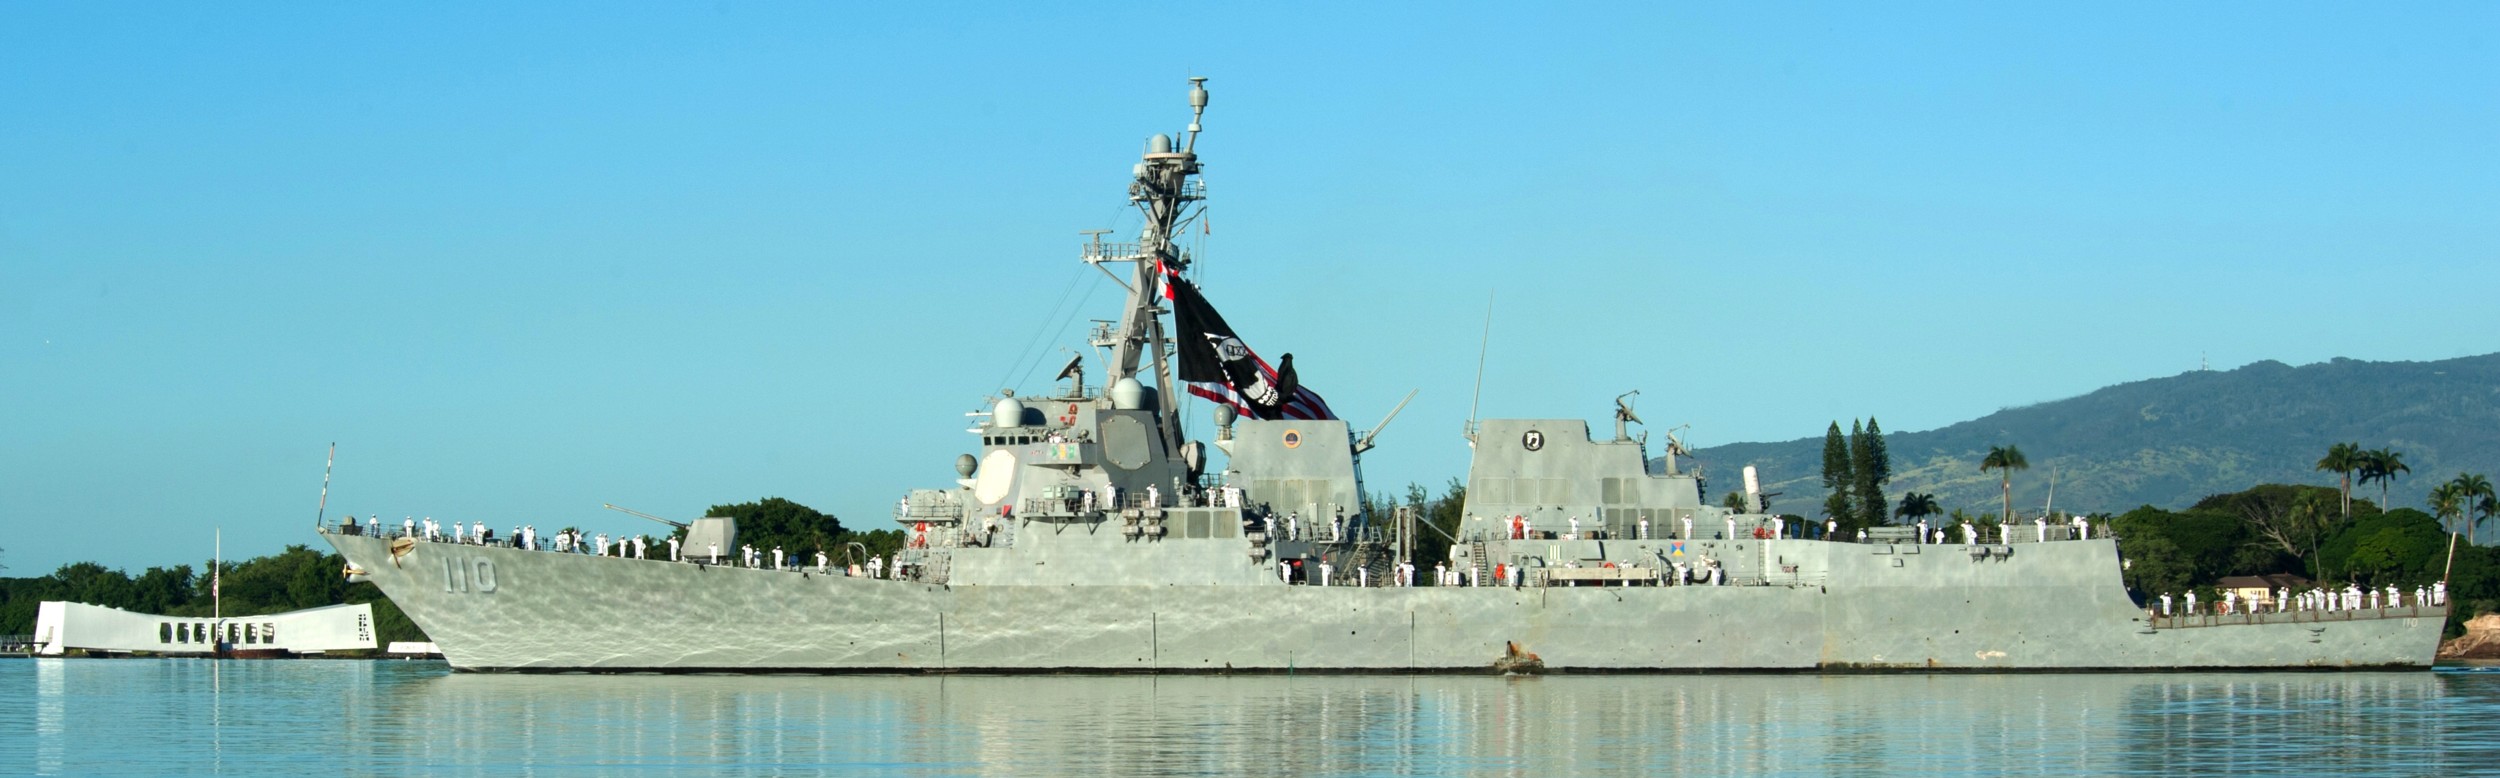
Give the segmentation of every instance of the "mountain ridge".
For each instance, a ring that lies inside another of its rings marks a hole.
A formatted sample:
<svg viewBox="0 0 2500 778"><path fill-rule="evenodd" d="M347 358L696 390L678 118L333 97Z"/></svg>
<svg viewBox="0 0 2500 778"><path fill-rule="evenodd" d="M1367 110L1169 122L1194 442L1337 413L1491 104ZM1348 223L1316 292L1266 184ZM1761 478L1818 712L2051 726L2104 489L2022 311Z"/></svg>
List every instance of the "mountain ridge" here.
<svg viewBox="0 0 2500 778"><path fill-rule="evenodd" d="M2339 478L2313 466L2336 441L2399 451L2412 471L2395 479L2387 501L2393 505L2419 507L2431 486L2463 472L2500 473L2500 388L2500 353L2424 362L2372 362L2341 357L2298 367L2267 359L2227 371L2202 370L2111 385L2077 396L2000 409L1986 416L1930 430L1886 434L1894 475L1885 493L1894 502L1910 491L1933 493L1943 508L1993 514L2001 508L1997 475L1980 471L1977 463L1991 445L2015 445L2026 453L2031 469L2014 474L2015 507L2036 512L2047 502L2052 472L2056 480L2055 506L2063 511L2121 512L2143 505L2181 510L2202 497L2268 483L2334 484ZM1758 467L1766 492L1779 492L1773 510L1820 517L1825 490L1820 480L1822 434L1785 441L1737 443L1698 449L1692 456L1712 477L1713 500L1746 464ZM2354 485L2355 498L2379 499L2379 487Z"/></svg>

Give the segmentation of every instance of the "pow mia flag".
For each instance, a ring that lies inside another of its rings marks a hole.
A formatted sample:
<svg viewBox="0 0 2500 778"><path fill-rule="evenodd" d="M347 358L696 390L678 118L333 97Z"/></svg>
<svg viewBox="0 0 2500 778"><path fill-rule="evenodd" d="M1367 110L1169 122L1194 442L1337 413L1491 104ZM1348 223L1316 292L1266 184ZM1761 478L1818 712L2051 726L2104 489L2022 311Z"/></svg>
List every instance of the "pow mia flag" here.
<svg viewBox="0 0 2500 778"><path fill-rule="evenodd" d="M1299 385L1290 353L1283 355L1278 364L1271 367L1242 341L1193 285L1167 267L1164 271L1164 295L1172 304L1178 355L1177 374L1193 395L1234 406L1241 414L1258 419L1332 420L1338 418L1318 394Z"/></svg>

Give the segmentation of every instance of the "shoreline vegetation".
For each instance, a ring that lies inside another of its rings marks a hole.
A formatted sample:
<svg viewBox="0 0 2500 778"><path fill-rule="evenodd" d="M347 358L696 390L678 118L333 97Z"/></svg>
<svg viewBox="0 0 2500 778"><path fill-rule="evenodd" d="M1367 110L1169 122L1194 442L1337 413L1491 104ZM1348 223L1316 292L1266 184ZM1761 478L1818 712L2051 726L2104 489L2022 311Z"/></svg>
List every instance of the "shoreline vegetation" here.
<svg viewBox="0 0 2500 778"><path fill-rule="evenodd" d="M2380 486L2408 473L2399 452L2336 444L2316 468L2337 477L2337 485L2260 484L2241 491L2211 495L2179 511L2147 505L2120 513L2055 514L2042 517L2059 522L2078 515L2117 533L2125 585L2140 602L2193 591L2201 601L2217 601L2225 577L2290 574L2322 585L2411 588L2446 579L2452 608L2444 634L2454 645L2475 618L2500 612L2500 547L2480 545L2479 530L2500 511L2488 478L2463 472L2432 491L2429 511L2382 507L2354 487ZM208 566L150 567L136 575L80 561L43 576L0 578L0 634L28 635L40 601L66 600L159 615L206 617L214 607ZM298 544L274 554L222 564L225 615L250 616L338 604L371 603L379 644L428 638L373 584L346 582L343 557ZM1834 423L1824 480L1835 492L1825 504L1845 527L1914 522L1936 513L1933 497L1911 490L1891 512L1879 501L1890 470L1880 431L1871 420L1843 436ZM712 507L706 515L737 517L743 543L809 555L820 549L839 562L853 545L872 556L891 556L906 539L902 529L859 532L844 527L838 518L781 497ZM1408 485L1403 502L1385 493L1371 497L1368 512L1384 517L1405 506L1433 531L1418 532L1417 558L1443 558L1463 516L1466 486L1454 477L1438 497L1417 483ZM2008 500L2002 513L1949 512L1947 520L1988 526L2033 520ZM2022 469L2020 450L2007 446L1985 467L2011 494L2010 471ZM1784 514L1794 526L1821 525L1798 514ZM2472 643L2494 642L2482 629ZM381 656L380 650L342 654Z"/></svg>

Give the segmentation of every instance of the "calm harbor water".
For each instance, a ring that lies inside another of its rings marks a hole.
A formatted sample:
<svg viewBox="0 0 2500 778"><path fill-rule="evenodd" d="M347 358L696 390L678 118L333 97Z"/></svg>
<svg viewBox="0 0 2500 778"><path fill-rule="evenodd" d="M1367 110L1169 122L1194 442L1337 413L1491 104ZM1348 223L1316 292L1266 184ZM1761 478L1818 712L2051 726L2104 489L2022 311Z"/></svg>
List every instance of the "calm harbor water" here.
<svg viewBox="0 0 2500 778"><path fill-rule="evenodd" d="M453 674L437 661L0 660L0 774L638 774L1351 775L1834 774L1941 775L2023 773L2145 775L2270 773L2396 775L2500 774L2500 668L2364 674L1477 677L1100 677L512 676Z"/></svg>

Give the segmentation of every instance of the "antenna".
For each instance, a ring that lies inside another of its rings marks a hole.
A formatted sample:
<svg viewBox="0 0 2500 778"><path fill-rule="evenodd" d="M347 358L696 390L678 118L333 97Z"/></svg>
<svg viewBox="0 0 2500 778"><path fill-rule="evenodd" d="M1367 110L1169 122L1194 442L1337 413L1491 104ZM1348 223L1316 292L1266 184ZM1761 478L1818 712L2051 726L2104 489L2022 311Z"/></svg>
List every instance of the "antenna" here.
<svg viewBox="0 0 2500 778"><path fill-rule="evenodd" d="M1480 344L1479 362L1469 416L1464 429L1464 435L1472 449L1478 428L1477 413L1480 405L1482 381L1487 353L1489 349L1489 336L1494 306L1494 292L1488 291L1488 302L1483 335Z"/></svg>
<svg viewBox="0 0 2500 778"><path fill-rule="evenodd" d="M1398 403L1384 419L1361 438L1353 447L1353 452L1358 455L1374 447L1374 440L1420 390L1411 390L1408 395Z"/></svg>
<svg viewBox="0 0 2500 778"><path fill-rule="evenodd" d="M2052 465L2051 479L2043 511L2043 518L2047 518L2052 513L2052 509L2057 478L2057 469L2055 465Z"/></svg>
<svg viewBox="0 0 2500 778"><path fill-rule="evenodd" d="M1690 455L1691 451L1686 446L1682 438L1676 433L1680 430L1689 430L1691 424L1683 424L1665 431L1668 441L1664 454L1665 474L1670 475L1679 474L1677 455Z"/></svg>
<svg viewBox="0 0 2500 778"><path fill-rule="evenodd" d="M1189 77L1192 86L1190 97L1193 110L1193 117L1187 128L1187 138L1184 143L1184 153L1193 153L1195 139L1202 130L1201 120L1208 101L1208 94L1203 85L1207 77Z"/></svg>
<svg viewBox="0 0 2500 778"><path fill-rule="evenodd" d="M1638 395L1640 391L1636 389L1617 396L1615 400L1616 408L1614 419L1616 430L1616 441L1630 440L1627 428L1627 423L1640 423L1645 424L1633 411L1628 399Z"/></svg>
<svg viewBox="0 0 2500 778"><path fill-rule="evenodd" d="M320 528L326 519L326 498L331 476L331 472L335 459L335 441L329 445L329 452L325 464L324 476L319 506L317 510L316 529Z"/></svg>

